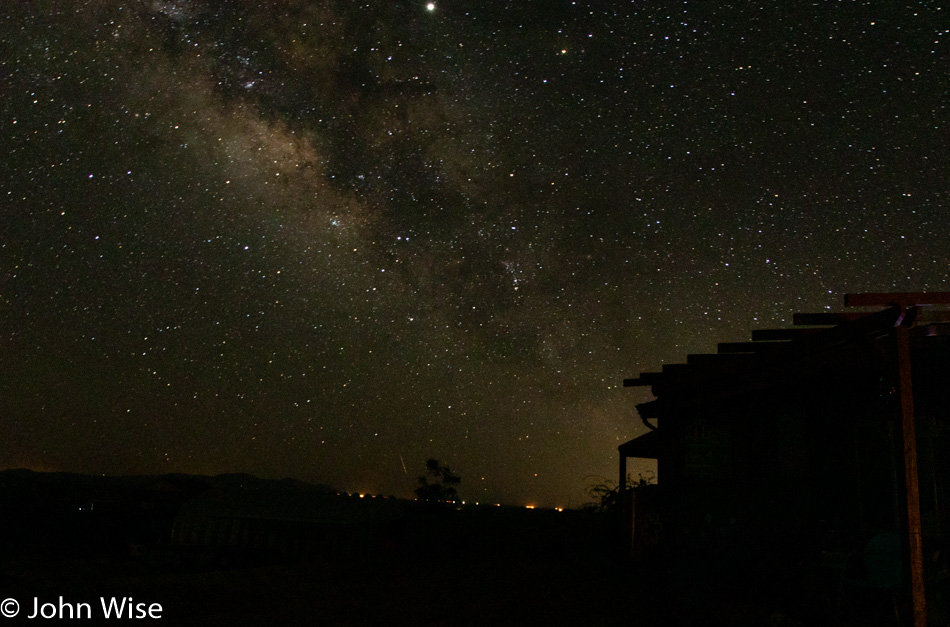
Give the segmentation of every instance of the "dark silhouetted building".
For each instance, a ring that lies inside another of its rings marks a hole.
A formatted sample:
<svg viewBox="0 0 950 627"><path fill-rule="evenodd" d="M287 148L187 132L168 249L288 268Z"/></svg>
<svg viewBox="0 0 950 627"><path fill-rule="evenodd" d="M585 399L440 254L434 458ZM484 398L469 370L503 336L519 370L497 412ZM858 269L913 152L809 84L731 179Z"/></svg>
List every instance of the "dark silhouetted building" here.
<svg viewBox="0 0 950 627"><path fill-rule="evenodd" d="M794 328L753 331L751 342L719 344L717 353L689 355L685 364L673 364L624 382L625 386L650 386L656 399L636 406L648 432L619 446L622 479L626 477L626 458L657 459L659 482L655 489L625 494L626 550L637 558L658 557L657 563L711 577L744 576L785 586L825 586L829 599L857 578L870 576L873 547L892 546L893 560L879 559L878 569L890 568L892 577L868 582L894 594L895 612L904 620L923 624L925 582L929 600L946 587L946 553L950 524L950 374L950 292L847 295L845 313L795 314ZM848 570L863 557L868 560L859 570Z"/></svg>

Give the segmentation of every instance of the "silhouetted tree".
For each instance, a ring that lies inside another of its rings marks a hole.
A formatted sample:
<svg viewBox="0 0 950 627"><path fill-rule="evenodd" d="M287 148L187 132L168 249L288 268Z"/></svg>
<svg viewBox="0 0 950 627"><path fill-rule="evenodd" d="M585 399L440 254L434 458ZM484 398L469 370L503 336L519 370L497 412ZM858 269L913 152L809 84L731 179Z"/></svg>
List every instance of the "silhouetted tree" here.
<svg viewBox="0 0 950 627"><path fill-rule="evenodd" d="M435 502L455 502L458 498L457 487L461 482L461 478L450 471L449 467L442 465L437 459L428 459L426 463L426 472L418 478L419 486L415 491L416 496L422 501Z"/></svg>
<svg viewBox="0 0 950 627"><path fill-rule="evenodd" d="M601 480L587 489L592 501L583 507L587 510L605 512L613 511L618 507L620 500L620 484L615 485L604 477L594 477ZM640 473L637 480L633 480L628 473L626 479L626 489L630 490L649 485L655 482L655 475L651 473L645 477Z"/></svg>

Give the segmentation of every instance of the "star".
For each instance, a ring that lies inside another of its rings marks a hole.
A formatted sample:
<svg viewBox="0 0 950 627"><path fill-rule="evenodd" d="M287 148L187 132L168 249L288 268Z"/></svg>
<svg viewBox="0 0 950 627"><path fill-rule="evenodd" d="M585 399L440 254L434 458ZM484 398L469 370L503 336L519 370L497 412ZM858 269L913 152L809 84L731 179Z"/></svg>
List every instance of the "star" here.
<svg viewBox="0 0 950 627"><path fill-rule="evenodd" d="M926 4L870 29L844 28L863 19L855 6L765 3L753 15L705 5L650 13L623 1L590 13L567 3L464 3L464 7L420 0L407 12L390 0L314 4L308 0L234 4L233 11L215 11L214 3L174 0L121 12L105 1L76 3L76 11L36 15L30 3L4 2L0 38L16 54L4 65L0 189L5 211L0 245L0 397L14 400L0 426L4 465L98 473L241 472L327 483L345 490L408 496L405 469L435 456L468 477L488 476L479 489L485 502L583 503L589 475L614 476L617 444L638 435L635 406L650 394L618 387L624 378L749 335L753 327L781 328L793 312L839 307L841 291L945 291L948 284L950 222L942 218L943 177L950 160L933 121L947 119L948 76L933 58L929 26L943 15ZM808 37L809 25L824 22L832 37ZM897 65L880 52L903 41ZM37 25L50 34L36 50Z"/></svg>

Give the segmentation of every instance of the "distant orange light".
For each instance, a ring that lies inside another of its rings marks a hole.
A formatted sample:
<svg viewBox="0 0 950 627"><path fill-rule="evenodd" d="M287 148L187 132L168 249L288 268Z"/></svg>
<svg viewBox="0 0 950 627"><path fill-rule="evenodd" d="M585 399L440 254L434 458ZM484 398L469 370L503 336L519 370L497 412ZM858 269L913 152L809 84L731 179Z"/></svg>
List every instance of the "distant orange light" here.
<svg viewBox="0 0 950 627"><path fill-rule="evenodd" d="M526 508L529 509L535 509L535 505L526 505Z"/></svg>

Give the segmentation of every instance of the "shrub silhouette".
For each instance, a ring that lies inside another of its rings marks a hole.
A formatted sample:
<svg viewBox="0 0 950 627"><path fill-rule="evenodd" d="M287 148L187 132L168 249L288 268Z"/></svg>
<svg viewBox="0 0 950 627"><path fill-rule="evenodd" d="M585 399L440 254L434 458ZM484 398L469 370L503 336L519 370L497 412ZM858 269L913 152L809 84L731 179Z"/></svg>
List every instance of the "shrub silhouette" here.
<svg viewBox="0 0 950 627"><path fill-rule="evenodd" d="M422 501L433 502L448 502L453 503L458 500L457 486L461 483L461 478L450 471L449 467L442 465L437 459L427 459L425 473L418 478L419 485L415 491L416 496Z"/></svg>

